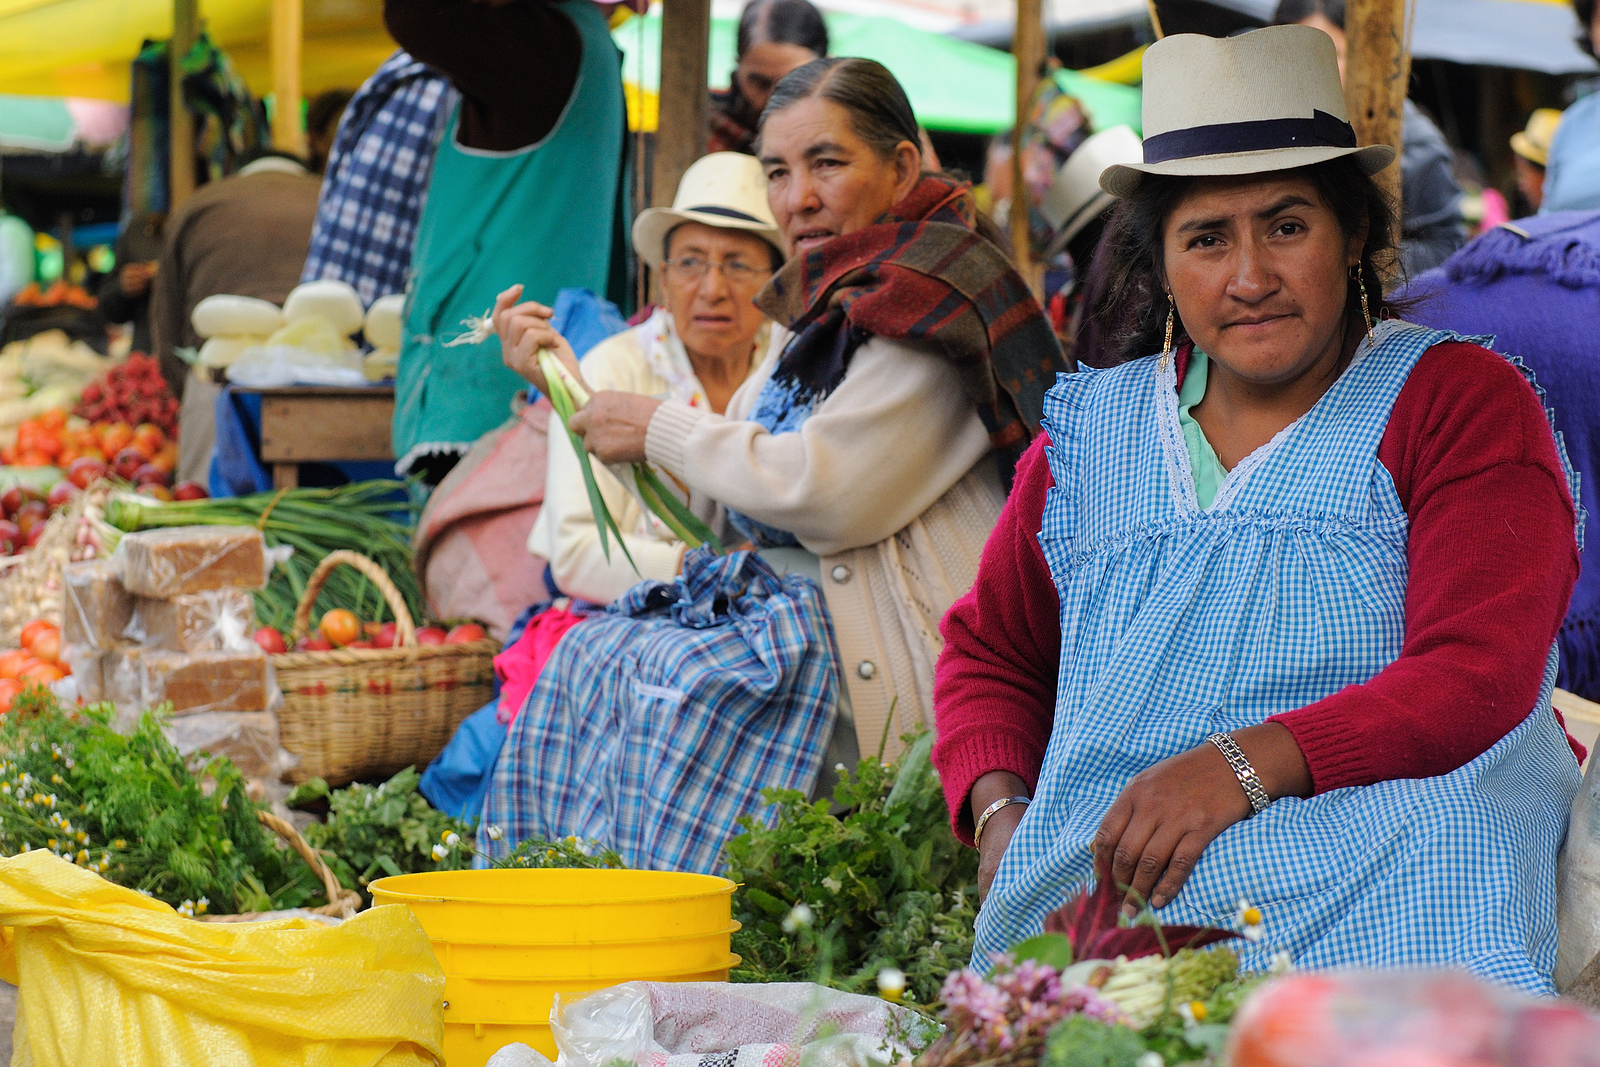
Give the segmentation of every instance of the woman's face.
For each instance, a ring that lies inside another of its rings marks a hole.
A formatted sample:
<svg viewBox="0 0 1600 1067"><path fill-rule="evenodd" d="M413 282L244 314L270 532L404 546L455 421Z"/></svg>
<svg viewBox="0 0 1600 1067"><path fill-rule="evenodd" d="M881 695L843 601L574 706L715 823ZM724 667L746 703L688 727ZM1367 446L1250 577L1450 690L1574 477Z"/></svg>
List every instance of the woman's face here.
<svg viewBox="0 0 1600 1067"><path fill-rule="evenodd" d="M739 60L734 75L740 92L759 114L765 107L778 81L793 70L820 57L805 46L790 43L760 42L751 46Z"/></svg>
<svg viewBox="0 0 1600 1067"><path fill-rule="evenodd" d="M772 245L750 233L685 222L671 232L662 283L665 306L672 316L677 333L691 355L720 359L748 357L764 318L753 302L754 295L771 275Z"/></svg>
<svg viewBox="0 0 1600 1067"><path fill-rule="evenodd" d="M1347 236L1311 181L1297 176L1267 175L1199 180L1166 219L1163 238L1165 276L1184 327L1198 348L1241 380L1265 386L1290 383L1326 359L1337 360L1342 353L1349 272L1358 263L1365 233Z"/></svg>
<svg viewBox="0 0 1600 1067"><path fill-rule="evenodd" d="M898 144L892 157L884 159L855 133L847 109L820 97L808 97L768 117L761 132L760 157L768 182L768 200L792 255L804 253L835 237L872 225L914 187L921 173L921 151L909 139Z"/></svg>

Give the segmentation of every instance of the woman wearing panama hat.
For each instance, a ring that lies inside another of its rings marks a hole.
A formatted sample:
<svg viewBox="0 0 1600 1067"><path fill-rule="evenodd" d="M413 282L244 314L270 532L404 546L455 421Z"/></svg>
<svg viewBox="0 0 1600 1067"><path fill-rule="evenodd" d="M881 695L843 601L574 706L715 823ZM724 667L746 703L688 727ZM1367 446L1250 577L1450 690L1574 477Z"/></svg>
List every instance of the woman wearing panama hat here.
<svg viewBox="0 0 1600 1067"><path fill-rule="evenodd" d="M1179 34L1155 44L1144 57L1144 163L1108 167L1100 185L1123 201L1104 253L1113 257L1108 321L1134 323L1119 367L1062 378L1045 398L1045 439L1028 450L971 592L948 613L936 685L937 761L958 835L979 846L984 889L974 961L981 966L1032 932L1088 878L1112 878L1170 922L1230 927L1242 899L1261 908L1265 935L1241 952L1244 967L1263 970L1283 950L1300 966L1457 964L1528 990L1549 992L1555 953L1554 868L1579 774L1575 755L1550 707L1554 637L1576 574L1575 514L1564 461L1538 397L1516 365L1467 340L1390 318L1376 264L1393 255L1391 209L1369 177L1394 159L1388 146L1359 148L1346 116L1332 44L1319 30L1287 25L1222 40Z"/></svg>
<svg viewBox="0 0 1600 1067"><path fill-rule="evenodd" d="M673 399L696 409L720 414L751 372L781 349L788 333L770 323L751 300L782 261L781 240L766 201L764 175L752 156L722 151L700 158L683 174L671 208L648 208L635 221L631 238L637 255L661 275L663 302L643 323L594 347L581 362L582 376L595 388ZM562 593L607 604L642 579L669 580L679 572L685 547L605 469L595 470L600 489L623 534L628 553L603 551L579 463L566 434L550 434L544 504L527 543L531 553L546 559ZM707 501L690 501L710 518L713 506Z"/></svg>

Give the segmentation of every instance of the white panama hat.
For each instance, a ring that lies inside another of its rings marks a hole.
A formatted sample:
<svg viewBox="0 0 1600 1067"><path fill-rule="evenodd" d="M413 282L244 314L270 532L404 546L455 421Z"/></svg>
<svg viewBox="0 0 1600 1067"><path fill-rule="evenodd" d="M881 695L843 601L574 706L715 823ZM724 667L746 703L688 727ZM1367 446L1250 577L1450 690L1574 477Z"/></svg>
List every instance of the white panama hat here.
<svg viewBox="0 0 1600 1067"><path fill-rule="evenodd" d="M1087 225L1111 206L1116 198L1101 189L1099 182L1100 175L1109 165L1142 163L1141 139L1129 126L1119 125L1096 133L1081 143L1058 170L1039 206L1040 211L1056 234L1046 249L1046 256L1055 256Z"/></svg>
<svg viewBox="0 0 1600 1067"><path fill-rule="evenodd" d="M649 208L637 216L631 233L635 251L648 265L659 269L666 255L665 241L672 228L691 221L718 228L748 231L772 244L781 259L786 258L781 235L768 204L766 177L757 158L742 153L718 152L701 157L688 168L680 179L671 208Z"/></svg>
<svg viewBox="0 0 1600 1067"><path fill-rule="evenodd" d="M1332 38L1310 26L1289 25L1264 28L1226 39L1185 33L1166 37L1149 48L1143 58L1143 163L1110 165L1100 176L1100 187L1117 198L1131 195L1145 174L1201 177L1256 174L1297 168L1351 155L1365 174L1374 174L1394 161L1394 149L1385 145L1359 147L1347 115Z"/></svg>

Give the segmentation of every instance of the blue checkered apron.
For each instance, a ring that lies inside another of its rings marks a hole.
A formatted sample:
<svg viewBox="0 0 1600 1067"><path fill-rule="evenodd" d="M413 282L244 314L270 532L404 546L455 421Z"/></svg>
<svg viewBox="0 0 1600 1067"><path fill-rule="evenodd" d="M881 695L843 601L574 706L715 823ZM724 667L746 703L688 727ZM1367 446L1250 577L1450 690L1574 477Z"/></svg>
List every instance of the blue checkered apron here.
<svg viewBox="0 0 1600 1067"><path fill-rule="evenodd" d="M1408 518L1376 453L1396 397L1422 352L1454 335L1388 321L1313 409L1230 472L1210 510L1198 510L1177 410L1175 372L1153 356L1109 371L1063 377L1045 399L1052 476L1039 538L1061 600L1062 640L1056 717L1036 796L1020 823L977 922L976 966L1040 929L1044 917L1091 875L1090 843L1105 812L1135 773L1223 732L1246 727L1370 679L1397 657L1403 644ZM1553 649L1537 702L1525 720L1480 757L1444 777L1396 780L1278 801L1259 816L1229 828L1209 846L1179 896L1160 913L1164 922L1231 927L1241 898L1262 909L1266 937L1241 952L1245 968L1264 968L1283 949L1302 967L1456 964L1533 992L1549 992L1556 947L1555 866L1579 772L1549 705L1556 663Z"/></svg>

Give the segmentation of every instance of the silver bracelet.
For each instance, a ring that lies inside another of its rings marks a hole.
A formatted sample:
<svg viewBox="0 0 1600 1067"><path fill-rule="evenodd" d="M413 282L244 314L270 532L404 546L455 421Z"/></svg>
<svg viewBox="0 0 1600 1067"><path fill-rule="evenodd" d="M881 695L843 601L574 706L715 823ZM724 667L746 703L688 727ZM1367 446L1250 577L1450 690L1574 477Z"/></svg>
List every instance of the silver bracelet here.
<svg viewBox="0 0 1600 1067"><path fill-rule="evenodd" d="M992 803L980 814L975 825L974 842L974 847L981 847L981 840L984 829L990 818L1005 807L1014 804L1019 804L1027 805L1031 803L1031 798L1017 795L1000 798Z"/></svg>
<svg viewBox="0 0 1600 1067"><path fill-rule="evenodd" d="M1265 810L1272 802L1253 766L1230 734L1215 733L1206 737L1224 756L1244 791L1252 809L1252 816Z"/></svg>

